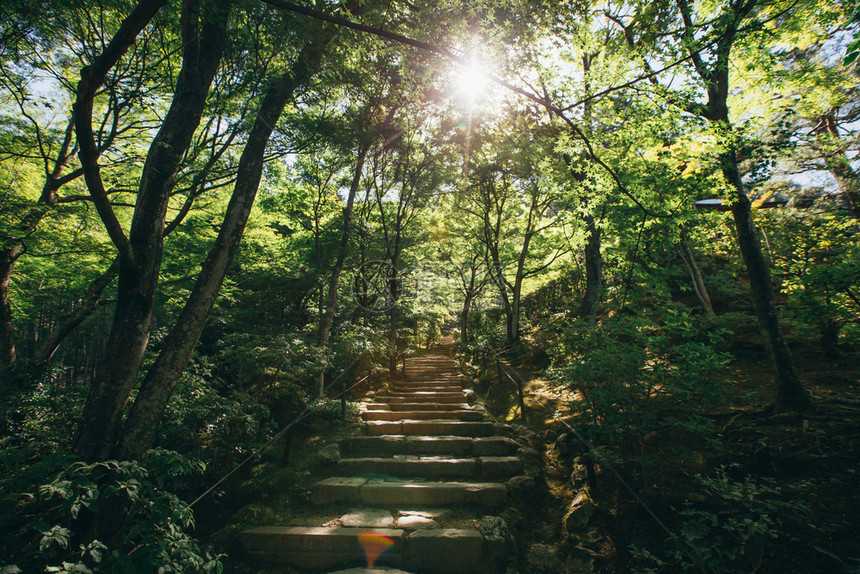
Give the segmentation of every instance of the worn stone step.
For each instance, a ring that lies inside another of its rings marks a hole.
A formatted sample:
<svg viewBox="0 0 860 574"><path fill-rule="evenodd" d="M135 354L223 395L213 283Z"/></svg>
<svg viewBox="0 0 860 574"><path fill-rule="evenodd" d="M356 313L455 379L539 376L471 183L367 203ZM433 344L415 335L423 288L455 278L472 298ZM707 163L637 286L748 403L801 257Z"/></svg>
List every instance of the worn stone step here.
<svg viewBox="0 0 860 574"><path fill-rule="evenodd" d="M388 509L368 508L355 508L339 516L331 516L322 523L326 524L339 525L345 527L374 528L396 528L408 532L425 529L438 529L443 527L445 521L451 518L454 514L453 510L439 508L435 509L419 508L399 509L393 512Z"/></svg>
<svg viewBox="0 0 860 574"><path fill-rule="evenodd" d="M479 531L472 529L442 529L438 530L418 530L409 535L406 540L406 554L403 561L405 567L418 572L430 574L468 574L487 572L483 559L485 548L484 538Z"/></svg>
<svg viewBox="0 0 860 574"><path fill-rule="evenodd" d="M353 475L370 474L403 477L417 477L431 479L447 479L454 478L488 480L511 477L522 472L522 462L516 457L480 457L458 458L442 456L427 456L397 455L392 457L343 458L337 463L336 472L343 475Z"/></svg>
<svg viewBox="0 0 860 574"><path fill-rule="evenodd" d="M469 421L481 421L483 418L483 413L477 410L462 409L458 410L436 410L432 411L426 410L405 411L395 410L366 410L361 415L362 419L366 421L386 421L411 420L446 420Z"/></svg>
<svg viewBox="0 0 860 574"><path fill-rule="evenodd" d="M434 411L459 410L470 408L468 404L464 402L460 403L392 403L372 402L367 404L367 409L370 410L415 411L419 410Z"/></svg>
<svg viewBox="0 0 860 574"><path fill-rule="evenodd" d="M359 539L359 534L369 532L364 528L334 527L274 527L270 526L245 530L239 534L239 538L249 556L255 560L268 563L287 564L295 567L316 570L330 569L335 567L368 563L367 555ZM391 544L376 560L377 564L399 565L404 562L404 531L399 529L373 529L372 532Z"/></svg>
<svg viewBox="0 0 860 574"><path fill-rule="evenodd" d="M412 480L391 480L360 477L332 477L318 482L313 487L313 501L318 504L328 504L345 503L355 505L385 507L400 505L434 507L457 507L461 505L471 505L492 509L504 505L507 497L507 488L503 483L485 482L459 482Z"/></svg>
<svg viewBox="0 0 860 574"><path fill-rule="evenodd" d="M424 390L420 391L414 391L404 392L390 391L385 395L392 398L405 398L416 399L417 402L425 402L417 400L418 399L431 400L439 402L449 402L445 399L458 399L458 402L464 402L465 393L461 390L457 391L429 391Z"/></svg>
<svg viewBox="0 0 860 574"><path fill-rule="evenodd" d="M389 389L398 389L411 392L417 391L450 390L462 390L463 386L462 382L458 381L440 381L436 382L400 382L389 384Z"/></svg>
<svg viewBox="0 0 860 574"><path fill-rule="evenodd" d="M364 423L365 434L373 436L398 434L409 435L426 435L431 436L444 435L478 437L485 437L495 435L493 423L472 421L430 420L400 420L396 421L368 421Z"/></svg>
<svg viewBox="0 0 860 574"><path fill-rule="evenodd" d="M381 436L359 436L346 438L340 442L341 451L345 457L390 456L401 454L420 455L480 456L503 456L516 454L519 445L508 437L492 436L486 437L434 436L379 435Z"/></svg>
<svg viewBox="0 0 860 574"><path fill-rule="evenodd" d="M382 402L392 404L417 403L434 403L438 404L455 403L461 403L465 402L465 394L461 392L459 393L447 393L441 396L437 393L423 394L412 393L404 394L400 393L385 395L378 395L374 398L374 402Z"/></svg>

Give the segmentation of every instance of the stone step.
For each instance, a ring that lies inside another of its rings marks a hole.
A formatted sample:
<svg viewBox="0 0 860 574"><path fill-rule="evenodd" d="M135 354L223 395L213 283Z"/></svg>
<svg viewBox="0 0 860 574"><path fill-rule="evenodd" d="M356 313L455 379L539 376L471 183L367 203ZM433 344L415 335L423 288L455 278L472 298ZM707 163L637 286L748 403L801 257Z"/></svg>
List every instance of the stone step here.
<svg viewBox="0 0 860 574"><path fill-rule="evenodd" d="M420 391L399 392L393 391L388 392L385 396L392 398L430 399L440 402L449 402L444 399L458 399L458 402L464 402L464 398L465 394L462 390L458 391L429 391L424 390Z"/></svg>
<svg viewBox="0 0 860 574"><path fill-rule="evenodd" d="M510 438L495 436L473 438L456 436L425 436L381 435L379 436L359 436L346 438L340 442L341 451L345 457L391 456L396 455L439 455L446 454L450 456L503 456L516 454L519 445Z"/></svg>
<svg viewBox="0 0 860 574"><path fill-rule="evenodd" d="M366 410L361 415L362 419L366 421L385 421L414 420L445 420L468 421L481 421L483 418L483 413L476 410L461 409L461 410L430 411L424 410L407 411L381 410Z"/></svg>
<svg viewBox="0 0 860 574"><path fill-rule="evenodd" d="M463 388L464 380L438 380L436 381L397 381L389 383L389 388L401 388L413 390L431 390L437 387L440 388L451 388L459 390Z"/></svg>
<svg viewBox="0 0 860 574"><path fill-rule="evenodd" d="M384 550L378 557L374 557L376 563L397 566L404 562L405 555L404 530L381 528L370 531L363 528L337 527L290 527L270 526L245 530L239 534L239 538L249 556L256 561L290 565L295 567L313 570L322 570L342 566L368 564L368 555L362 546L359 535L365 536L369 533L378 540Z"/></svg>
<svg viewBox="0 0 860 574"><path fill-rule="evenodd" d="M395 393L406 394L420 392L461 392L465 389L459 385L433 385L435 386L422 385L413 387L400 385L389 386L389 393Z"/></svg>
<svg viewBox="0 0 860 574"><path fill-rule="evenodd" d="M370 436L387 435L425 435L432 436L445 435L475 437L486 437L494 435L494 424L487 422L439 420L399 420L397 421L368 421L364 423L365 434Z"/></svg>
<svg viewBox="0 0 860 574"><path fill-rule="evenodd" d="M459 393L447 393L441 396L437 393L433 394L424 394L410 393L404 394L400 393L387 395L378 395L374 398L374 402L378 402L392 404L425 403L444 404L457 403L461 403L465 402L465 394L461 392Z"/></svg>
<svg viewBox="0 0 860 574"><path fill-rule="evenodd" d="M471 408L466 402L458 403L390 403L372 402L366 404L368 410L414 411L445 411L467 409Z"/></svg>
<svg viewBox="0 0 860 574"><path fill-rule="evenodd" d="M464 505L471 505L492 509L504 505L507 497L507 488L503 483L483 482L453 482L416 480L389 480L376 478L354 477L332 477L318 482L313 486L313 501L318 504L330 504L345 503L353 505L383 507L395 506L456 507Z"/></svg>
<svg viewBox="0 0 860 574"><path fill-rule="evenodd" d="M337 463L336 472L341 475L356 475L369 474L402 477L418 477L428 479L466 479L491 480L511 477L522 472L522 462L516 457L484 457L456 458L440 456L424 456L399 455L392 457L343 458Z"/></svg>

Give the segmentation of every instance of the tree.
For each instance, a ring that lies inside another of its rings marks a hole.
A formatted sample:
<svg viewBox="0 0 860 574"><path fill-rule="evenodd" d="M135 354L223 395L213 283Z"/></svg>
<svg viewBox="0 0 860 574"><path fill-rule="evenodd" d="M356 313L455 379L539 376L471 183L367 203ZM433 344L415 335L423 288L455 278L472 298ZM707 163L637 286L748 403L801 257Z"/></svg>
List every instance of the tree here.
<svg viewBox="0 0 860 574"><path fill-rule="evenodd" d="M557 259L568 251L566 243L560 240L564 223L564 205L557 179L552 178L552 160L546 160L547 156L552 157L538 140L532 142L530 147L516 145L523 143L516 138L509 136L508 141L501 142L495 150L488 144L486 150L476 150L475 154L483 159L471 171L471 178L460 207L476 220L475 240L481 242L487 258L488 273L497 288L506 319L506 332L508 343L518 342L520 335L521 303L525 281L550 267ZM529 133L528 126L534 128L535 116L515 113L507 119L515 126L527 128L520 133Z"/></svg>
<svg viewBox="0 0 860 574"><path fill-rule="evenodd" d="M10 174L22 170L25 164L34 163L41 174L38 195L34 198L27 192L24 178L9 183L16 204L4 206L2 238L0 253L0 370L9 368L16 360L14 326L9 287L16 263L41 240L39 227L45 218L61 219L74 213L74 208L90 201L90 197L81 191L79 184L84 172L77 160L78 144L74 130L74 117L65 110L75 96L75 87L66 79L74 72L71 62L98 49L99 36L91 31L80 7L59 3L43 13L13 4L8 14L4 47L11 64L0 71L0 90L9 106L3 119L4 138L0 151L0 162L10 167ZM142 84L142 76L162 74L164 54L160 52L160 41L130 45L124 66L107 71L95 103L99 119L94 132L94 156L109 158L108 178L113 183L107 192L115 204L121 204L120 195L126 191L118 181L133 167L126 149L153 126L146 113L136 109L144 102L153 106L160 90ZM101 295L116 274L109 262L105 272L94 280L74 312L65 317L40 345L32 360L39 363L50 357L61 340L95 309ZM121 12L114 8L101 7L98 14L105 28L98 32L107 33L120 27ZM146 70L148 59L158 63Z"/></svg>
<svg viewBox="0 0 860 574"><path fill-rule="evenodd" d="M635 16L627 23L621 18L616 18L631 48L638 54L651 82L667 101L709 124L719 141L717 155L718 168L724 178L734 220L737 240L747 270L757 321L775 373L779 406L794 410L808 410L812 405L794 367L790 351L779 323L771 279L754 224L750 201L741 175L739 155L742 141L730 118L729 98L731 94L732 50L741 39L762 38L759 34L768 24L795 17L794 11L802 12L783 4L749 0L717 4L706 13L699 13L685 0L677 0L674 7L658 6L660 17L669 19L680 27L678 35L666 35L659 41L644 24L648 7L640 5ZM657 49L689 63L690 89L704 98L704 103L699 103L690 94L665 88L660 82L660 75L653 71L642 50L653 41Z"/></svg>

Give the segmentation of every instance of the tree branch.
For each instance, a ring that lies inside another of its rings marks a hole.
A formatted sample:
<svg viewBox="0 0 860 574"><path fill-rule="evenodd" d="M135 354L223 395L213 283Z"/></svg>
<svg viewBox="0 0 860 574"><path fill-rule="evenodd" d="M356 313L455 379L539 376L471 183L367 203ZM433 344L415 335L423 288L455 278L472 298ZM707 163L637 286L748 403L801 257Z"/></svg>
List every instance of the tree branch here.
<svg viewBox="0 0 860 574"><path fill-rule="evenodd" d="M99 156L92 125L94 100L98 87L104 83L106 75L129 49L138 35L167 0L141 0L123 22L110 42L100 55L96 57L92 64L83 68L77 88L77 96L73 107L75 119L75 131L79 147L78 156L81 162L85 180L97 210L113 243L117 248L121 257L132 264L134 260L131 245L110 204L100 172L98 161Z"/></svg>

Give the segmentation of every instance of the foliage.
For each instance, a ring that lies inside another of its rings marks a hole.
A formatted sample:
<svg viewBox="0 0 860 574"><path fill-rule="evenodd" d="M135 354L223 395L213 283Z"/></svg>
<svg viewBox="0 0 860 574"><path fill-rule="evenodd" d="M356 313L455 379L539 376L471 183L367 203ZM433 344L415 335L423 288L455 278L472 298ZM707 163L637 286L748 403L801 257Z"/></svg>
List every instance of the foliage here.
<svg viewBox="0 0 860 574"><path fill-rule="evenodd" d="M668 419L680 423L696 424L695 417L684 420L682 405L697 404L699 408L721 402L721 393L724 380L721 373L730 356L714 349L729 333L716 322L711 323L700 317L694 317L686 310L670 309L661 316L626 317L618 315L595 327L583 322L574 321L559 329L555 347L549 350L553 365L548 373L552 382L569 390L574 398L571 407L580 414L580 419L592 440L597 444L612 449L620 449L631 442L636 443Z"/></svg>
<svg viewBox="0 0 860 574"><path fill-rule="evenodd" d="M98 573L103 572L221 572L220 557L202 550L188 532L194 528L194 518L189 506L163 487L178 478L185 480L201 471L201 464L171 451L158 450L149 452L147 463L108 461L90 464L77 462L70 465L49 482L39 485L35 492L21 493L17 513L29 517L18 530L8 534L14 539L7 542L7 559L28 571ZM119 529L101 530L117 515L124 516Z"/></svg>
<svg viewBox="0 0 860 574"><path fill-rule="evenodd" d="M739 480L731 478L731 470L721 466L713 476L695 475L695 480L707 500L697 504L687 502L684 508L677 511L680 524L665 550L656 555L643 548L633 547L630 552L648 567L637 568L637 572L697 571L717 574L737 572L755 572L764 565L782 559L789 545L799 542L796 532L814 529L809 524L811 512L807 504L794 494L806 484L778 485L773 481L746 476Z"/></svg>

